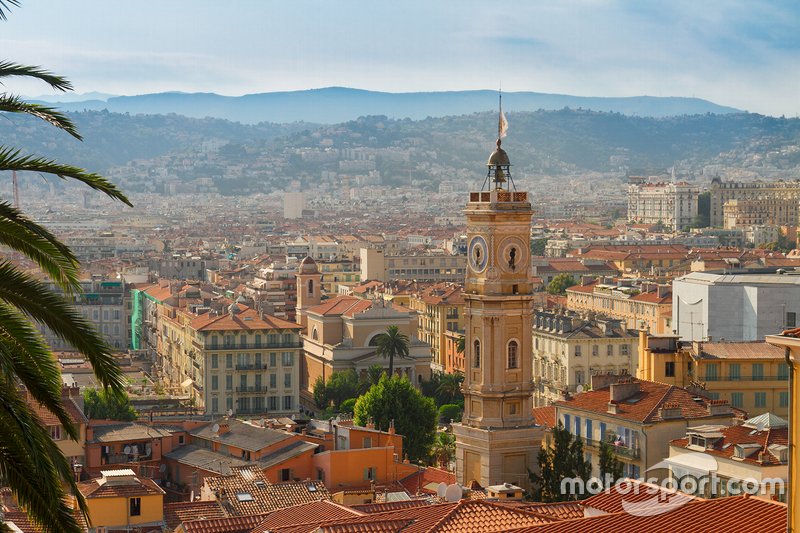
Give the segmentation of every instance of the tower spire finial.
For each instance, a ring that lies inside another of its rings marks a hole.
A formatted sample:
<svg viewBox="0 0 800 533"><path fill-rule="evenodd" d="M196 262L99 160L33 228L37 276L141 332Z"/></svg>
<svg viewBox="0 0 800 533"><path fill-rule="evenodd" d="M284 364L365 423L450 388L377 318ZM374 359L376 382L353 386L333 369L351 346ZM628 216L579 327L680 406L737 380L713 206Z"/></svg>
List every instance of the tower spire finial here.
<svg viewBox="0 0 800 533"><path fill-rule="evenodd" d="M502 107L502 90L501 85L498 92L499 100L499 110L498 129L498 133L497 146L499 147L501 143L501 139L507 135L508 126L508 122L503 112Z"/></svg>

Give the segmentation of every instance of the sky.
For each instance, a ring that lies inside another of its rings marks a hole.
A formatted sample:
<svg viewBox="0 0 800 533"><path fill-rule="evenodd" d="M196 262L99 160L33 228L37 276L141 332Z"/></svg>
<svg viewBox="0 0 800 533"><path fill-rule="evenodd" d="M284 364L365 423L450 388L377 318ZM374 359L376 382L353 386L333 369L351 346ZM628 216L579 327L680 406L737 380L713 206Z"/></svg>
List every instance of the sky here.
<svg viewBox="0 0 800 533"><path fill-rule="evenodd" d="M394 92L495 89L593 96L692 96L762 114L796 116L800 113L800 3L794 0L765 2L754 0L552 0L542 1L394 0L390 1L148 0L23 0L0 25L0 59L43 66L69 78L77 91L131 95L166 91L207 92L230 95L339 86ZM9 81L5 89L30 96L48 94L46 86Z"/></svg>

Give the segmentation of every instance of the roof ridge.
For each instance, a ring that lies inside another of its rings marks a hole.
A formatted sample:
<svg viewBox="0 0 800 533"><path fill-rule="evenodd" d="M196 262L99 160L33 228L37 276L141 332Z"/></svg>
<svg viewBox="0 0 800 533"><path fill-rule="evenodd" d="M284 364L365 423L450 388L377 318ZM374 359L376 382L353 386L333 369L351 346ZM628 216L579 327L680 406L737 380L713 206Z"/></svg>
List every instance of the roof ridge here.
<svg viewBox="0 0 800 533"><path fill-rule="evenodd" d="M667 390L661 398L656 402L654 406L648 414L644 417L644 421L648 421L662 406L665 402L668 396L676 387L673 385L669 385Z"/></svg>

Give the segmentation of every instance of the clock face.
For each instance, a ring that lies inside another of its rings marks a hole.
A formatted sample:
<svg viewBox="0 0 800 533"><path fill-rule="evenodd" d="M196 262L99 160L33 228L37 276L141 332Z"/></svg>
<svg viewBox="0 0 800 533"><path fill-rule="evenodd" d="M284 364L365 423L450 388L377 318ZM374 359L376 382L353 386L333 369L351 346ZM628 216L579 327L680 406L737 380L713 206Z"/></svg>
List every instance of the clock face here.
<svg viewBox="0 0 800 533"><path fill-rule="evenodd" d="M508 237L501 243L499 253L498 251L500 265L503 270L510 273L525 272L527 265L527 248L523 242L516 237Z"/></svg>
<svg viewBox="0 0 800 533"><path fill-rule="evenodd" d="M476 272L482 272L486 267L488 260L488 250L485 239L480 236L475 236L470 242L468 251L470 267Z"/></svg>

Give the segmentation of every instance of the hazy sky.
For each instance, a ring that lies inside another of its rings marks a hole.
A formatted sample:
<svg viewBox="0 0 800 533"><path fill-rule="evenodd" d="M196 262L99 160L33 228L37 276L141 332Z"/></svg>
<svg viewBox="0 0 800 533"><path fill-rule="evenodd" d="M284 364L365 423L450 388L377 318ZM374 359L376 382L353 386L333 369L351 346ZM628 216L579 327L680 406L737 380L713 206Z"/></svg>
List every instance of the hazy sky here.
<svg viewBox="0 0 800 533"><path fill-rule="evenodd" d="M344 86L395 92L495 88L502 82L503 89L599 96L695 96L760 113L794 116L800 113L800 2L789 0L781 2L689 0L573 0L509 2L377 0L365 1L151 0L26 0L0 26L0 59L41 65L71 78L78 92L97 91L118 94L136 94L173 90L234 95L269 91ZM44 87L11 83L6 88L28 95L45 94Z"/></svg>

